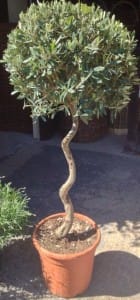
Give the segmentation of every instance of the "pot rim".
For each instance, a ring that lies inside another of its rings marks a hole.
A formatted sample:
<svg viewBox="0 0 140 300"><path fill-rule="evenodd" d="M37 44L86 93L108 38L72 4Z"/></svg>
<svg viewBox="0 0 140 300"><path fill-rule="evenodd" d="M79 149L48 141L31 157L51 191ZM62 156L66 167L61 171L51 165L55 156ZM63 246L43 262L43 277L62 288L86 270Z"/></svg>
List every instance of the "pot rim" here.
<svg viewBox="0 0 140 300"><path fill-rule="evenodd" d="M95 229L96 227L97 232L96 233L96 238L91 246L90 246L82 251L75 253L63 253L65 254L53 252L41 246L36 236L38 230L40 226L48 220L63 216L65 216L65 214L64 212L60 212L60 213L53 214L46 217L41 220L37 223L33 232L32 239L34 245L37 250L39 250L39 248L47 255L51 258L52 258L60 260L66 260L74 259L74 258L82 256L88 253L89 252L93 251L95 248L94 253L100 241L101 237L101 233L99 228L94 220L87 216L83 214L78 213L74 213L74 216L78 217L80 219L87 221L91 224L92 224Z"/></svg>

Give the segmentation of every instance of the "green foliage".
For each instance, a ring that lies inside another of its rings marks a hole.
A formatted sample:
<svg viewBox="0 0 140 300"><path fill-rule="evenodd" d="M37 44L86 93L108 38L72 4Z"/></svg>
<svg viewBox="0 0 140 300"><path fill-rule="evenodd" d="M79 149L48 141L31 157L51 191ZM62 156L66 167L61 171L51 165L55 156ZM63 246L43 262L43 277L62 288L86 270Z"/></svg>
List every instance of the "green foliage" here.
<svg viewBox="0 0 140 300"><path fill-rule="evenodd" d="M28 207L28 199L24 189L16 189L11 186L11 183L3 184L2 183L0 179L0 248L3 248L4 244L5 246L9 240L22 232L25 226L27 225L32 214L29 212Z"/></svg>
<svg viewBox="0 0 140 300"><path fill-rule="evenodd" d="M6 69L10 74L10 81L14 88L14 93L17 93L19 99L24 99L24 105L32 108L32 115L38 116L47 114L52 116L57 112L64 109L69 114L73 105L75 108L75 113L83 119L91 119L94 115L98 116L104 114L107 108L117 111L123 108L129 101L133 85L138 84L137 71L137 59L133 53L136 45L134 32L129 32L125 26L114 18L116 17L93 5L89 8L87 5L78 3L75 5L69 2L53 0L55 1L44 3L32 4L26 13L21 13L18 25L9 35L7 48L4 53L3 59Z"/></svg>

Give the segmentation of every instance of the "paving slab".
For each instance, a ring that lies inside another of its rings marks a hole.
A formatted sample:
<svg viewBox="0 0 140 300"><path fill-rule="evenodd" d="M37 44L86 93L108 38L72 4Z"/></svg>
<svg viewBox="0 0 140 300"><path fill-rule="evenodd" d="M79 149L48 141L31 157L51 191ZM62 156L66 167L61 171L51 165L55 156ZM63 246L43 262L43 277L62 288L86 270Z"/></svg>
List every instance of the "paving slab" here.
<svg viewBox="0 0 140 300"><path fill-rule="evenodd" d="M76 298L86 300L140 300L140 294L140 195L140 157L132 154L127 154L123 152L123 145L125 141L125 137L116 137L110 135L94 143L82 144L72 143L71 147L76 161L77 169L77 179L76 183L72 189L71 194L76 211L86 214L96 220L100 227L102 236L101 242L96 252L95 267L90 287L84 294ZM20 187L26 186L27 192L30 197L30 208L36 215L34 222L51 213L64 210L58 198L58 189L67 177L67 166L62 152L60 148L60 140L59 136L47 141L42 141L34 140L32 136L14 133L4 133L9 146L3 145L6 150L0 153L0 176L5 176L5 181L12 181L13 186ZM40 265L38 257L32 245L29 233L29 236L22 237L14 241L1 253L0 278L0 300L14 299L23 300L29 300L39 299L43 300L56 299L62 299L53 296L48 292L41 277Z"/></svg>

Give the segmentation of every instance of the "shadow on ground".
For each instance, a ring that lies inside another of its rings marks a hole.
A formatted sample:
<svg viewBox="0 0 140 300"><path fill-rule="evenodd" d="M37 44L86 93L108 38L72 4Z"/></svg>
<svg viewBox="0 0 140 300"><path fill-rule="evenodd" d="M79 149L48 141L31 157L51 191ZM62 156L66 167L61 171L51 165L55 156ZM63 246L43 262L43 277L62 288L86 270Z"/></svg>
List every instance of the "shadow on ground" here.
<svg viewBox="0 0 140 300"><path fill-rule="evenodd" d="M40 264L38 256L32 245L31 239L27 239L25 240L18 240L4 249L3 253L1 255L1 268L0 273L1 283L0 287L1 295L1 300L14 299L18 300L39 299L55 299L47 291L41 276ZM92 281L88 290L80 297L90 297L106 295L121 297L128 297L136 294L140 292L139 277L140 279L140 262L136 256L122 251L106 251L108 252L103 252L97 255L95 261L95 267Z"/></svg>
<svg viewBox="0 0 140 300"><path fill-rule="evenodd" d="M119 230L126 226L130 230L136 231L128 221L132 222L138 229L139 216L140 172L140 161L132 160L127 157L123 157L102 153L87 151L74 150L73 153L75 158L77 169L77 179L75 184L71 191L72 200L76 211L87 214L96 220L96 222L102 225L113 222L116 222ZM13 175L6 179L12 181L13 185L19 187L26 186L28 195L30 196L30 207L36 214L38 220L50 214L64 210L58 195L58 190L62 183L63 184L67 177L68 173L67 165L63 153L58 147L49 146L44 146L39 154L35 155L20 168L12 174ZM138 243L138 238L135 242Z"/></svg>
<svg viewBox="0 0 140 300"><path fill-rule="evenodd" d="M83 296L88 297L103 295L108 295L116 297L129 297L140 293L140 286L139 282L140 276L140 261L136 256L126 252L122 251L106 251L108 252L103 252L97 255L95 261L95 267L91 284L88 290Z"/></svg>
<svg viewBox="0 0 140 300"><path fill-rule="evenodd" d="M38 255L33 247L32 242L30 238L26 238L25 240L18 240L14 242L10 245L4 248L1 253L0 260L0 290L1 300L13 299L20 300L26 300L30 299L30 296L33 296L33 299L38 299L46 293L46 291L41 274L40 263Z"/></svg>

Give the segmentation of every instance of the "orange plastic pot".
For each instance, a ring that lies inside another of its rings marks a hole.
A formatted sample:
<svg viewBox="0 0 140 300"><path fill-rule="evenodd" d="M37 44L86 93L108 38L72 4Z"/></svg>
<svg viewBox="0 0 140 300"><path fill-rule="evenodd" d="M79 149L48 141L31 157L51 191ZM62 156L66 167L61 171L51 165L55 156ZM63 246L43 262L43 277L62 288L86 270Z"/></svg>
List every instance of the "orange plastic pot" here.
<svg viewBox="0 0 140 300"><path fill-rule="evenodd" d="M35 247L39 254L42 267L43 276L46 284L51 293L58 296L66 298L70 298L80 294L84 292L88 287L91 280L94 263L94 256L96 248L100 241L101 236L100 231L97 227L97 231L96 238L94 241L93 245L89 247L85 250L81 252L72 254L60 254L51 252L43 248L39 243L37 239L37 232L40 226L44 223L49 219L51 219L59 217L64 216L64 213L59 213L50 216L42 220L37 224L33 234L33 243ZM96 224L93 220L81 214L75 213L75 216L92 224L95 229Z"/></svg>

